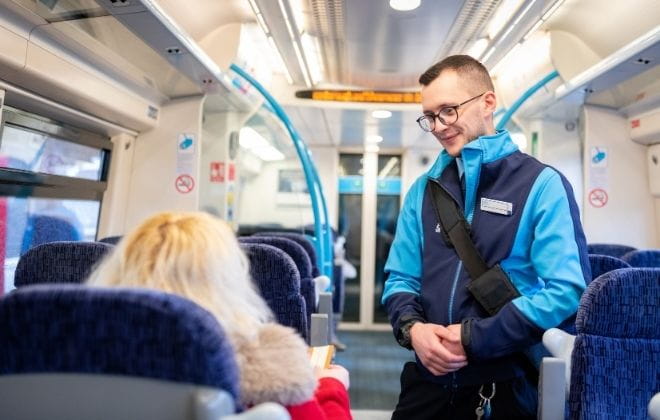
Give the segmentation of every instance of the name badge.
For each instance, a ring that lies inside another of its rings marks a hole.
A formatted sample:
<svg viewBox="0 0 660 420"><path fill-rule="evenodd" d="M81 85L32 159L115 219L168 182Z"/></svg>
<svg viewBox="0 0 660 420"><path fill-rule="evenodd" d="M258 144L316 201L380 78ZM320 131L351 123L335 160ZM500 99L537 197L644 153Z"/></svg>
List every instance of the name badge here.
<svg viewBox="0 0 660 420"><path fill-rule="evenodd" d="M508 216L512 215L512 203L481 197L480 210Z"/></svg>

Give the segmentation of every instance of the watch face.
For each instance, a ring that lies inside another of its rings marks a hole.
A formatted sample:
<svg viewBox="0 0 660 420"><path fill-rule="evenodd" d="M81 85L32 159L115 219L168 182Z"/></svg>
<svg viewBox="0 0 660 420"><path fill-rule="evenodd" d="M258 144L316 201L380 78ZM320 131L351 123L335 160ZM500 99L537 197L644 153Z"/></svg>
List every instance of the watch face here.
<svg viewBox="0 0 660 420"><path fill-rule="evenodd" d="M236 157L238 151L239 143L239 134L237 131L233 131L230 133L229 142L229 156L230 160L234 160Z"/></svg>

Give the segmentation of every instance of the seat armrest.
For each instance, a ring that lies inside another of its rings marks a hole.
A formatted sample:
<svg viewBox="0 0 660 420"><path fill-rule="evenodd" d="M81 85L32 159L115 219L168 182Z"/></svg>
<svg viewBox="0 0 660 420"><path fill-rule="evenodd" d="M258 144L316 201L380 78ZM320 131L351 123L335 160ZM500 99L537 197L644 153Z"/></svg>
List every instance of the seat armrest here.
<svg viewBox="0 0 660 420"><path fill-rule="evenodd" d="M266 402L253 407L245 412L228 416L221 417L221 420L290 420L290 416L287 410L282 405L271 402Z"/></svg>
<svg viewBox="0 0 660 420"><path fill-rule="evenodd" d="M561 359L565 362L565 376L566 392L570 391L571 359L576 336L569 334L562 330L555 328L550 328L543 335L543 344L553 357Z"/></svg>
<svg viewBox="0 0 660 420"><path fill-rule="evenodd" d="M653 420L660 420L660 392L654 395L650 401L648 406L648 410L649 418Z"/></svg>
<svg viewBox="0 0 660 420"><path fill-rule="evenodd" d="M310 333L310 341L309 343L312 347L329 345L330 341L329 329L330 327L328 314L312 314L311 320Z"/></svg>
<svg viewBox="0 0 660 420"><path fill-rule="evenodd" d="M566 365L563 359L552 357L546 357L542 359L539 377L539 389L538 418L541 420L563 420L565 413L565 407L567 395L567 385L565 381L565 377Z"/></svg>

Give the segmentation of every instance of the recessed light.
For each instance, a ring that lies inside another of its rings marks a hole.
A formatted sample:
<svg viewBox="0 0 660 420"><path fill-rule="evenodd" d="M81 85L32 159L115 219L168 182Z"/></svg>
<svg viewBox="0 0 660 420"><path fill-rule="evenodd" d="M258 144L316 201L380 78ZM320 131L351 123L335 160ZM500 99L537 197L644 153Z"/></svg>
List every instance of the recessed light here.
<svg viewBox="0 0 660 420"><path fill-rule="evenodd" d="M401 11L408 11L413 10L419 7L421 0L389 0L390 7L396 10Z"/></svg>
<svg viewBox="0 0 660 420"><path fill-rule="evenodd" d="M382 136L376 135L369 135L371 136L367 136L366 141L368 143L379 143L383 141L383 140Z"/></svg>
<svg viewBox="0 0 660 420"><path fill-rule="evenodd" d="M372 116L373 118L382 119L390 118L392 116L392 112L391 112L387 110L375 110L372 112Z"/></svg>

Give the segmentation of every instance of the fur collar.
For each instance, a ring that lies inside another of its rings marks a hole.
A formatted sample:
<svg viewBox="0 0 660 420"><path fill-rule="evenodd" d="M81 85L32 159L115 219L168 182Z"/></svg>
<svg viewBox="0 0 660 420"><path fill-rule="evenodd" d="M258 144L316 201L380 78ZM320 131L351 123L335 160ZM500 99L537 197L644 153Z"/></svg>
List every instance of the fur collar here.
<svg viewBox="0 0 660 420"><path fill-rule="evenodd" d="M265 324L254 337L237 336L233 337L241 380L241 403L246 406L251 406L264 402L276 402L286 406L301 404L311 399L317 384L313 369L310 363L305 342L293 329L276 324Z"/></svg>

